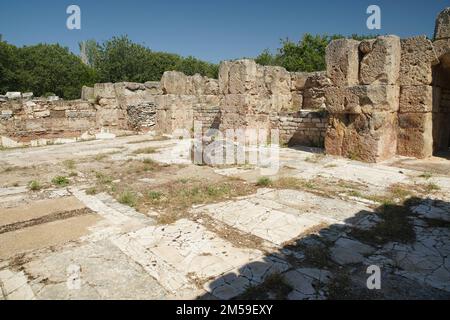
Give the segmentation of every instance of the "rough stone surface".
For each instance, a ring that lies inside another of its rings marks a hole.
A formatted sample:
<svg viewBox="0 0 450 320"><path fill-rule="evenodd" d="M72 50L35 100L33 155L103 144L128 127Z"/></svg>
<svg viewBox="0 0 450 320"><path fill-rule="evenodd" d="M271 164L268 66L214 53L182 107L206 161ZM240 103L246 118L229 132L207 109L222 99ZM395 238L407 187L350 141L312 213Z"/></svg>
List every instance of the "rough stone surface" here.
<svg viewBox="0 0 450 320"><path fill-rule="evenodd" d="M400 102L399 111L402 113L423 113L437 111L435 108L439 106L435 103L433 105L433 87L424 85L422 86L402 86L400 94Z"/></svg>
<svg viewBox="0 0 450 320"><path fill-rule="evenodd" d="M325 140L325 148L329 154L338 155L369 162L376 162L391 158L397 153L397 117L395 113L385 112L376 112L371 114L343 115L337 115L330 119Z"/></svg>
<svg viewBox="0 0 450 320"><path fill-rule="evenodd" d="M400 74L399 81L400 85L430 85L432 82L432 66L438 63L438 58L432 43L424 36L410 38L401 40L401 55Z"/></svg>
<svg viewBox="0 0 450 320"><path fill-rule="evenodd" d="M358 50L359 42L355 40L347 39L339 39L331 42L328 46L326 52L327 75L336 86L350 86L358 84L359 62L359 54Z"/></svg>
<svg viewBox="0 0 450 320"><path fill-rule="evenodd" d="M398 154L406 156L410 156L420 158L424 158L432 156L433 152L432 117L432 113L402 113L398 115L399 120L398 150Z"/></svg>
<svg viewBox="0 0 450 320"><path fill-rule="evenodd" d="M325 89L326 106L329 113L334 114L354 114L380 112L385 111L394 112L398 111L399 105L399 87L394 85L359 85L361 86L347 87L329 87Z"/></svg>
<svg viewBox="0 0 450 320"><path fill-rule="evenodd" d="M83 86L82 89L81 95L81 99L86 101L90 100L94 100L95 99L94 88L85 86Z"/></svg>
<svg viewBox="0 0 450 320"><path fill-rule="evenodd" d="M436 20L436 24L435 28L434 39L438 40L442 39L446 39L450 38L450 8L447 8L441 12L438 16Z"/></svg>
<svg viewBox="0 0 450 320"><path fill-rule="evenodd" d="M369 85L370 84L384 84L393 85L397 84L399 74L400 66L401 51L400 38L396 36L383 36L378 38L371 44L371 48L370 52L366 53L362 59L360 66L360 71L359 75L361 84Z"/></svg>
<svg viewBox="0 0 450 320"><path fill-rule="evenodd" d="M161 79L161 87L164 94L180 94L182 95L187 93L188 77L181 72L173 71L169 71L164 73Z"/></svg>
<svg viewBox="0 0 450 320"><path fill-rule="evenodd" d="M6 98L8 98L10 100L20 99L22 96L23 95L19 92L7 92L6 94Z"/></svg>

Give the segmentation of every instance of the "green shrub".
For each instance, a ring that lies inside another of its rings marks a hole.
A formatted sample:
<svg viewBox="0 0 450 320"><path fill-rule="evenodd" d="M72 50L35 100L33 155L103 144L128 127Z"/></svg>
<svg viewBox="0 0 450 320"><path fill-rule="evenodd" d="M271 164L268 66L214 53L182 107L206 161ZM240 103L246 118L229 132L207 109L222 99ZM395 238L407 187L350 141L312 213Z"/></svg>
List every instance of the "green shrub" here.
<svg viewBox="0 0 450 320"><path fill-rule="evenodd" d="M57 176L52 179L52 182L55 186L64 187L68 186L70 183L70 182L68 178L64 176Z"/></svg>

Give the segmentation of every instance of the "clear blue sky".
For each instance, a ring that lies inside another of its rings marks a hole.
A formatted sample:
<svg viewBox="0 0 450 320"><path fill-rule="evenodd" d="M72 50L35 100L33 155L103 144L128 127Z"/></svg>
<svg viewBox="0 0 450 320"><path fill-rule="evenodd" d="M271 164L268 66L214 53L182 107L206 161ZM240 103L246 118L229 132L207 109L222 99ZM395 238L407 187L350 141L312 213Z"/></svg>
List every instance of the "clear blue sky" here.
<svg viewBox="0 0 450 320"><path fill-rule="evenodd" d="M323 34L368 34L372 33L366 28L366 9L371 4L380 5L382 12L382 29L376 33L385 34L396 34L403 37L415 35L433 35L435 18L442 9L450 5L450 0L388 0L382 1L368 0L190 0L40 0L0 0L0 32L6 41L19 46L40 43L59 43L70 48L73 52L78 53L78 42L87 39L106 40L113 36L127 34L132 40L143 44L154 50L177 53L185 56L190 55L213 62L228 59L255 56L266 48L274 50L279 46L280 39L288 37L292 40L298 40L304 33ZM71 4L80 5L82 12L82 29L69 31L66 27L66 7Z"/></svg>

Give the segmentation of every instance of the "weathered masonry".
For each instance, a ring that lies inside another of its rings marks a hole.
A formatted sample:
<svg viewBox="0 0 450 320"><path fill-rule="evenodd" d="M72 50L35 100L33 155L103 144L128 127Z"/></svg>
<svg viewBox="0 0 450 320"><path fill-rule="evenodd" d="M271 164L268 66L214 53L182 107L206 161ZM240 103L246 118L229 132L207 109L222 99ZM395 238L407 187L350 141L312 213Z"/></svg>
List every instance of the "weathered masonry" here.
<svg viewBox="0 0 450 320"><path fill-rule="evenodd" d="M335 40L328 46L326 54L327 72L303 73L289 72L280 67L261 66L250 60L225 61L220 64L219 79L210 79L199 75L187 76L179 72L166 72L160 82L135 83L97 84L92 88L83 88L82 99L75 101L35 98L31 94L11 93L0 97L0 127L1 145L5 147L27 145L35 145L96 138L113 134L126 134L131 132L152 131L162 134L174 134L178 129L192 132L196 121L201 121L204 130L251 129L279 129L281 143L291 145L324 146L327 153L372 162L381 161L399 155L423 158L449 151L450 143L450 7L438 14L433 42L423 36L404 39L391 35L363 41L344 39Z"/></svg>
<svg viewBox="0 0 450 320"><path fill-rule="evenodd" d="M423 36L401 39L395 36L386 36L371 40L359 42L352 40L338 40L331 43L327 49L327 75L333 84L326 89L326 106L330 116L325 145L327 152L331 154L356 157L366 161L379 161L398 155L425 158L449 149L450 123L449 103L450 73L450 9L446 8L437 18L434 43Z"/></svg>

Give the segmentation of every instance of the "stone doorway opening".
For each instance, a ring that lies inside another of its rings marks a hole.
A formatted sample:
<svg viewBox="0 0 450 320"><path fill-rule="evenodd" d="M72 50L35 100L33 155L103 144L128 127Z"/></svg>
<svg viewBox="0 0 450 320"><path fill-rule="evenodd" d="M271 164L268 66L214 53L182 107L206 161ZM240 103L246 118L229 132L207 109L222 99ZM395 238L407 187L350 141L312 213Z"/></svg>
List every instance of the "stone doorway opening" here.
<svg viewBox="0 0 450 320"><path fill-rule="evenodd" d="M433 72L433 151L434 155L450 159L450 52L449 52L440 57L440 63L434 67Z"/></svg>

